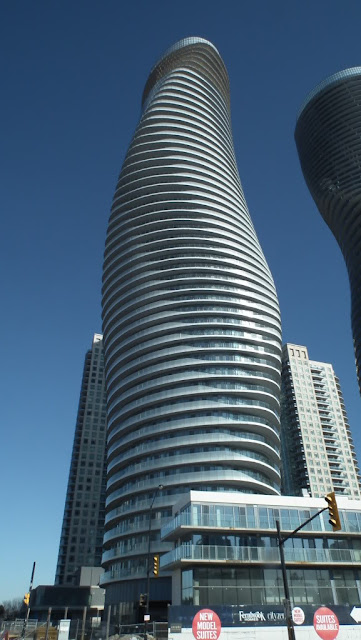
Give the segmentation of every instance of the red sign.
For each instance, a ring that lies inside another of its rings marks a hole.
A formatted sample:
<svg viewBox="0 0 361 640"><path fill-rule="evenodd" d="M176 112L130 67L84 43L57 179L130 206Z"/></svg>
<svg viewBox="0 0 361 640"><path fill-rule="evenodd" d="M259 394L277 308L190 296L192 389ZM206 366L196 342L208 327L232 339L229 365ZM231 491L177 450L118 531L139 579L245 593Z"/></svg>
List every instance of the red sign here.
<svg viewBox="0 0 361 640"><path fill-rule="evenodd" d="M337 617L335 613L330 609L326 607L321 607L315 611L313 623L316 632L322 640L334 640L337 636L339 632L339 622Z"/></svg>
<svg viewBox="0 0 361 640"><path fill-rule="evenodd" d="M192 625L192 629L193 635L196 640L218 640L221 632L221 622L217 614L213 611L209 609L203 609L194 616Z"/></svg>

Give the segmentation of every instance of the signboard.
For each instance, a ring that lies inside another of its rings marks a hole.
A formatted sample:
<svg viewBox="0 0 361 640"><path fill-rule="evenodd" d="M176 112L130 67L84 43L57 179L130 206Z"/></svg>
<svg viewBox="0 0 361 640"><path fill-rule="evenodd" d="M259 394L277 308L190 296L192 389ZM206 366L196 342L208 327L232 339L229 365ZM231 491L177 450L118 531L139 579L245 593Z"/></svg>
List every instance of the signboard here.
<svg viewBox="0 0 361 640"><path fill-rule="evenodd" d="M304 623L305 619L305 615L303 609L299 607L294 607L292 610L292 619L294 624L296 625L300 625Z"/></svg>
<svg viewBox="0 0 361 640"><path fill-rule="evenodd" d="M170 606L168 618L169 625L168 634L168 640L241 640L248 638L255 640L287 640L288 636L284 610L283 605L224 606L209 607L181 606ZM297 640L344 640L355 640L361 637L361 625L355 619L359 620L358 607L334 605L327 606L313 605L292 608L292 617Z"/></svg>
<svg viewBox="0 0 361 640"><path fill-rule="evenodd" d="M195 640L218 640L221 632L221 623L217 614L212 609L202 609L195 614L192 624L192 630Z"/></svg>
<svg viewBox="0 0 361 640"><path fill-rule="evenodd" d="M339 632L339 622L337 617L335 613L330 609L326 607L321 607L315 611L313 625L314 623L314 628L319 637L323 640L335 640Z"/></svg>

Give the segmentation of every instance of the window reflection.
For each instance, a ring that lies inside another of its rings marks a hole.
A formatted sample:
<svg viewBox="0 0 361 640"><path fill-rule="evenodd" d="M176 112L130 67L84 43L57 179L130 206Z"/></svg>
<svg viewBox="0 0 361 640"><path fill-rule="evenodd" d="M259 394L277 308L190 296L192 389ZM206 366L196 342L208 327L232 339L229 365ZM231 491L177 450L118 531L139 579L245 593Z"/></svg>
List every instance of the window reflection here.
<svg viewBox="0 0 361 640"><path fill-rule="evenodd" d="M284 598L283 583L280 569L276 569L233 567L216 567L195 567L191 570L185 570L182 574L182 602L201 606L229 604L241 605L248 604L281 604ZM327 569L308 569L292 569L288 570L289 583L292 603L296 605L307 604L342 604L351 605L359 602L356 580L357 576L354 570L343 570L334 571Z"/></svg>

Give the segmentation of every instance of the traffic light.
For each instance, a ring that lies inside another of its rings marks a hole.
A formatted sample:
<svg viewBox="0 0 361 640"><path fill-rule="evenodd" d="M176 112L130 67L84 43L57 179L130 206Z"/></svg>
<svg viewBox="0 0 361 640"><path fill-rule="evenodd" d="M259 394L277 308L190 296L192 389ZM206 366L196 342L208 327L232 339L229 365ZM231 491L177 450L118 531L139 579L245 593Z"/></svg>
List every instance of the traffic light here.
<svg viewBox="0 0 361 640"><path fill-rule="evenodd" d="M139 606L141 607L145 607L146 605L146 594L140 594L139 601Z"/></svg>
<svg viewBox="0 0 361 640"><path fill-rule="evenodd" d="M342 529L336 500L335 492L331 492L324 497L328 505L329 517L329 521L334 531L338 531Z"/></svg>
<svg viewBox="0 0 361 640"><path fill-rule="evenodd" d="M158 554L153 557L153 573L156 578L159 574L159 556Z"/></svg>
<svg viewBox="0 0 361 640"><path fill-rule="evenodd" d="M26 593L24 596L23 600L24 604L28 607L29 605L30 597L30 593Z"/></svg>

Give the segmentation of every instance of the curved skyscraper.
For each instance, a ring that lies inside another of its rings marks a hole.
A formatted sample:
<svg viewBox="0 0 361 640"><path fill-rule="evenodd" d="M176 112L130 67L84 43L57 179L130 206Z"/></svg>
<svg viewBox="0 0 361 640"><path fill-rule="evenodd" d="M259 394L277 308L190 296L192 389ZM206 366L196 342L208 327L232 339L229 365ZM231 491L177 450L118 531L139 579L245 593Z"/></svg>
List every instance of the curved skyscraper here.
<svg viewBox="0 0 361 640"><path fill-rule="evenodd" d="M303 174L312 196L321 214L333 233L342 251L347 267L351 290L351 313L356 363L359 385L361 391L361 67L356 67L336 73L322 82L310 93L303 106L297 121L295 137Z"/></svg>
<svg viewBox="0 0 361 640"><path fill-rule="evenodd" d="M144 90L142 114L125 159L115 192L106 241L103 283L103 322L108 403L108 480L103 564L108 603L121 604L121 613L131 615L131 606L146 589L149 508L153 500L151 554L169 548L159 541L159 524L171 515L171 507L182 493L191 489L273 494L280 492L279 449L279 395L281 360L280 316L275 287L251 221L239 179L231 132L229 83L226 68L215 46L200 38L187 38L172 46L152 70ZM150 602L169 600L169 578L161 577L151 581Z"/></svg>

